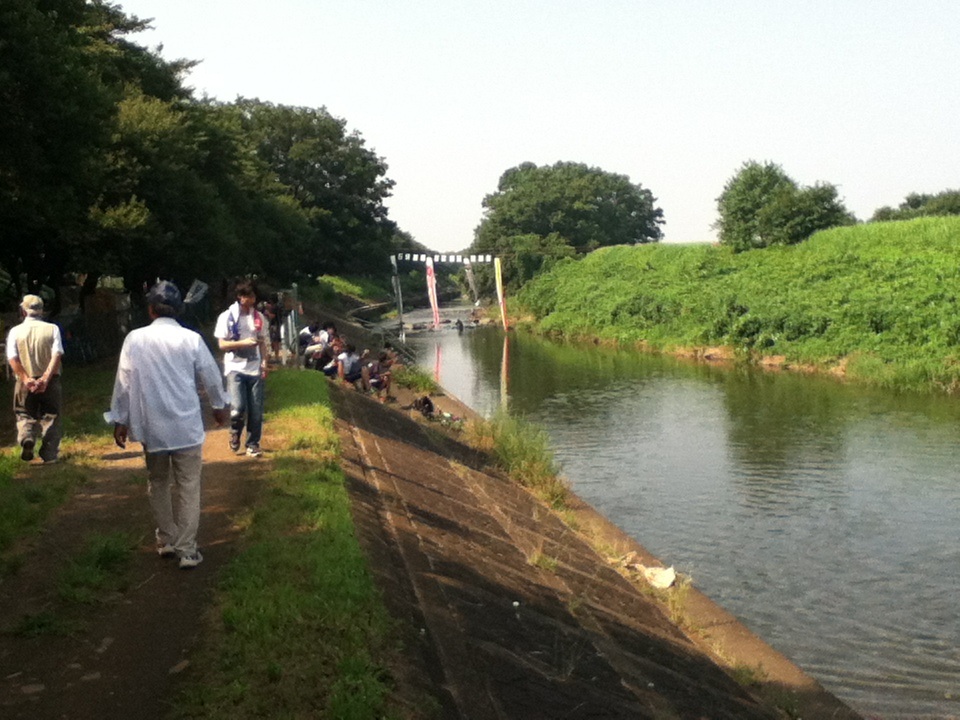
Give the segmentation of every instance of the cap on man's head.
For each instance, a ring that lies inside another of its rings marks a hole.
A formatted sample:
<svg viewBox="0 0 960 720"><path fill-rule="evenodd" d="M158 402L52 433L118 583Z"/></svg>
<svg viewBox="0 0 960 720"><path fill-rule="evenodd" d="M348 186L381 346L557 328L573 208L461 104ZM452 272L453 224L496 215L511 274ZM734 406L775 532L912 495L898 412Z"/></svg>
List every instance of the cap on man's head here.
<svg viewBox="0 0 960 720"><path fill-rule="evenodd" d="M182 299L181 294L176 285L171 282L163 280L157 283L147 292L146 299L149 305L165 305L179 312L182 307Z"/></svg>
<svg viewBox="0 0 960 720"><path fill-rule="evenodd" d="M29 294L23 297L21 304L21 308L26 312L39 313L43 311L44 305L43 299L37 295Z"/></svg>

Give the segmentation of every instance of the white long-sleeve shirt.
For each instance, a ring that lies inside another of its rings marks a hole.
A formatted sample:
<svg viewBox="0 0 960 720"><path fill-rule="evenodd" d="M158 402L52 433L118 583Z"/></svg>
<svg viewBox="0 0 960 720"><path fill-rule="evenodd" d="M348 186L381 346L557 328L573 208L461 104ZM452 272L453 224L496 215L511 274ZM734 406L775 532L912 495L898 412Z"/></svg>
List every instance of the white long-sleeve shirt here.
<svg viewBox="0 0 960 720"><path fill-rule="evenodd" d="M199 334L183 327L173 318L158 318L148 326L131 331L126 337L121 351L108 421L127 425L129 439L142 443L146 452L171 451L202 445L205 437L197 381L203 386L213 408L223 408L229 403L224 391L219 368Z"/></svg>

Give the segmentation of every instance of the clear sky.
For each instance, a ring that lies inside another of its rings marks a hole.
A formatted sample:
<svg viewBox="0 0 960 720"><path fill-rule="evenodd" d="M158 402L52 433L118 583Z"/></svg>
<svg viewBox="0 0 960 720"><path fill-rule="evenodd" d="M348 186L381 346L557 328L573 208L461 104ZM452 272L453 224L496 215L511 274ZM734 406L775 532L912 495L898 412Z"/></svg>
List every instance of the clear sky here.
<svg viewBox="0 0 960 720"><path fill-rule="evenodd" d="M836 184L847 207L864 220L882 205L897 205L907 193L960 188L960 3L956 0L687 0L239 0L119 0L126 13L153 20L154 30L133 38L168 57L201 60L186 82L198 93L229 102L240 96L291 105L322 107L346 121L387 164L396 186L387 203L391 218L423 244L439 252L466 249L482 216L482 198L495 190L501 173L521 163L579 162L624 175L652 191L664 213L666 242L712 241L717 195L745 160L774 161L802 186L821 181Z"/></svg>

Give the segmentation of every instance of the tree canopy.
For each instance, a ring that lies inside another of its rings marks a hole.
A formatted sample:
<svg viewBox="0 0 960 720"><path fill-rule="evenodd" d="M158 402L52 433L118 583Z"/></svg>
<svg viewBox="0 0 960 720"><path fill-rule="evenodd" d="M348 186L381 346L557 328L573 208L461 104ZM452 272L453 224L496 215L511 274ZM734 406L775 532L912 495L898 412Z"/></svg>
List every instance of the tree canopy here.
<svg viewBox="0 0 960 720"><path fill-rule="evenodd" d="M895 209L887 206L877 209L871 219L871 222L899 220L907 220L924 216L935 216L960 215L960 190L948 189L936 194L930 194L912 193L906 196L903 202Z"/></svg>
<svg viewBox="0 0 960 720"><path fill-rule="evenodd" d="M747 161L726 184L717 202L719 218L715 226L718 230L720 243L739 251L778 245L790 245L804 241L816 231L836 226L854 224L856 220L839 199L836 187L826 183L819 183L809 187L801 187L776 164Z"/></svg>
<svg viewBox="0 0 960 720"><path fill-rule="evenodd" d="M505 278L515 287L560 258L586 253L603 246L655 242L662 238L663 211L655 205L656 199L649 190L631 182L627 176L612 173L580 163L560 162L550 166L539 166L528 162L507 170L500 178L496 191L483 199L484 216L476 231L471 251L497 254L503 258Z"/></svg>
<svg viewBox="0 0 960 720"><path fill-rule="evenodd" d="M105 0L9 0L0 9L0 153L0 266L12 279L15 294L46 284L56 289L65 273L119 275L131 289L160 276L186 283L198 276L210 280L237 274L267 275L280 282L334 272L385 273L396 229L383 204L392 186L383 160L366 147L361 135L323 109L287 107L248 99L227 103L195 99L181 81L191 61L170 61L128 39L149 25Z"/></svg>
<svg viewBox="0 0 960 720"><path fill-rule="evenodd" d="M234 104L240 112L244 132L253 142L258 156L306 215L313 237L298 261L308 266L320 266L335 270L360 273L376 270L385 271L396 226L388 217L383 203L395 183L385 177L387 167L384 160L368 149L360 134L346 131L346 122L329 114L325 108L290 107L254 100L241 99Z"/></svg>

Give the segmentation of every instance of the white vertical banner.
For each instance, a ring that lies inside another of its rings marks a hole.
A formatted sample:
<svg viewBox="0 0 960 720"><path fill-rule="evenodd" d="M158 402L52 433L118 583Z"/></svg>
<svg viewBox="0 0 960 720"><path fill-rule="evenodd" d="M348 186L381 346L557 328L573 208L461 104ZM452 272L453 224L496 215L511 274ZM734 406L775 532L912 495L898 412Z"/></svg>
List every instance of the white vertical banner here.
<svg viewBox="0 0 960 720"><path fill-rule="evenodd" d="M464 258L464 269L467 281L473 297L475 304L478 300L478 293L472 264L469 258Z"/></svg>

